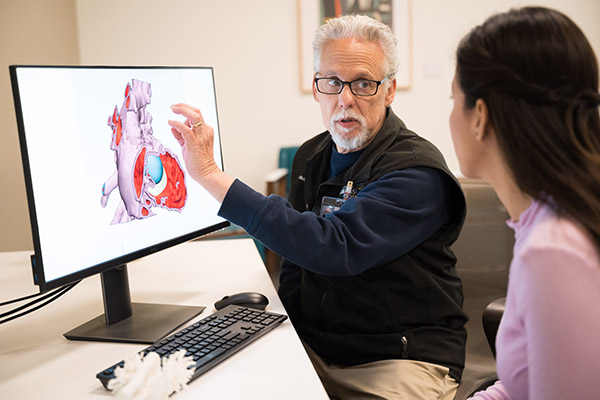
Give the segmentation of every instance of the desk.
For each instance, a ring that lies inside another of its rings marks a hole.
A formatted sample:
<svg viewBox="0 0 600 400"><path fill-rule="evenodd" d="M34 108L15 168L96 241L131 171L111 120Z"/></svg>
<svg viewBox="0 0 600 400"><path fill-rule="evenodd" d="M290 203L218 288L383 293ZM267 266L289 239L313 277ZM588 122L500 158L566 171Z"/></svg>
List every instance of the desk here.
<svg viewBox="0 0 600 400"><path fill-rule="evenodd" d="M0 398L8 400L44 398L76 399L113 398L96 377L96 373L134 353L143 349L147 345L94 342L70 341L63 337L63 333L103 313L100 278L96 275L85 279L61 298L37 311L0 326ZM132 301L139 302L207 306L206 310L191 323L214 312L213 303L225 295L245 291L260 291L271 300L267 310L280 313L285 313L252 239L231 239L190 242L155 254L128 264ZM192 399L324 399L328 398L289 320L278 328L190 383L185 390L171 398L175 400ZM33 285L28 252L0 252L0 302L38 292L37 287Z"/></svg>

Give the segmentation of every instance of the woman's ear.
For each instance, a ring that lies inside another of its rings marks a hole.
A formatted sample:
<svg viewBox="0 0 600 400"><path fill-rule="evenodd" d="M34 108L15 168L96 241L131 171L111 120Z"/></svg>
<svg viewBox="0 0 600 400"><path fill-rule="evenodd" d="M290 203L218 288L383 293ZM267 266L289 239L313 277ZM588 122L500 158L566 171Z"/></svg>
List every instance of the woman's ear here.
<svg viewBox="0 0 600 400"><path fill-rule="evenodd" d="M490 126L489 115L487 105L483 99L479 98L476 102L474 109L475 114L474 119L474 128L476 139L481 141L485 138L488 133Z"/></svg>

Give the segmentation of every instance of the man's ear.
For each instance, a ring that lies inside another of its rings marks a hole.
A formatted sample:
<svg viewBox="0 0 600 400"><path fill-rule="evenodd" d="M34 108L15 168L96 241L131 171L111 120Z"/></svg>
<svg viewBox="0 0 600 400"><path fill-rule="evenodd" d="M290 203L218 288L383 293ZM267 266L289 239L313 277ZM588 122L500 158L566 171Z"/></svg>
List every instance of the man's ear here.
<svg viewBox="0 0 600 400"><path fill-rule="evenodd" d="M312 85L312 89L313 97L319 104L320 102L318 96L318 92L316 88L316 84L315 80L316 76L316 73L314 73L313 76Z"/></svg>
<svg viewBox="0 0 600 400"><path fill-rule="evenodd" d="M397 86L397 81L395 77L394 77L390 85L386 88L385 103L386 107L390 106L394 100Z"/></svg>
<svg viewBox="0 0 600 400"><path fill-rule="evenodd" d="M474 126L475 135L477 140L483 140L489 132L491 125L489 118L489 114L487 105L483 99L479 98L476 102L474 109L475 114L473 122Z"/></svg>

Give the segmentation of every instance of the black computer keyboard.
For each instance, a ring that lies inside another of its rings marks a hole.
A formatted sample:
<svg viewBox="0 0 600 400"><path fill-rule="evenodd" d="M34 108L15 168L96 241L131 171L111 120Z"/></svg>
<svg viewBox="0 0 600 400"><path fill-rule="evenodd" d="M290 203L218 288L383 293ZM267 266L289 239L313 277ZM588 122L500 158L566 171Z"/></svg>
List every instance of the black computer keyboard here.
<svg viewBox="0 0 600 400"><path fill-rule="evenodd" d="M205 372L280 325L288 317L284 315L261 310L233 305L230 305L181 330L153 344L140 352L145 355L149 352L155 352L161 357L169 355L182 349L187 349L186 356L192 356L196 364L191 368L195 369L190 381L198 377ZM96 376L106 388L110 379L115 377L114 372L116 368L122 366L125 361L121 361L97 374Z"/></svg>

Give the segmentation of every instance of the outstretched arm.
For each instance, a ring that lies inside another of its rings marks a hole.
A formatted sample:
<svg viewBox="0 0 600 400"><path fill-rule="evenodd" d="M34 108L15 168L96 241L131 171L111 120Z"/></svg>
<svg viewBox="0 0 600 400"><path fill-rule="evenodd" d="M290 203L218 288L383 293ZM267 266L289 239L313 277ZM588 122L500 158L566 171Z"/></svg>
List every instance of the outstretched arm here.
<svg viewBox="0 0 600 400"><path fill-rule="evenodd" d="M301 267L324 275L349 276L359 274L372 267L383 264L403 255L431 236L450 220L455 206L451 179L442 172L430 168L422 167L405 169L389 173L367 186L354 198L348 199L340 209L323 217L311 212L299 212L284 198L274 195L265 197L237 180L233 183L219 211L219 215L242 227L251 235L284 258Z"/></svg>

